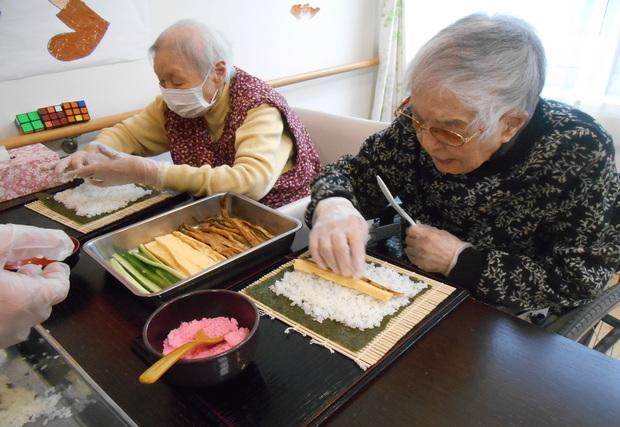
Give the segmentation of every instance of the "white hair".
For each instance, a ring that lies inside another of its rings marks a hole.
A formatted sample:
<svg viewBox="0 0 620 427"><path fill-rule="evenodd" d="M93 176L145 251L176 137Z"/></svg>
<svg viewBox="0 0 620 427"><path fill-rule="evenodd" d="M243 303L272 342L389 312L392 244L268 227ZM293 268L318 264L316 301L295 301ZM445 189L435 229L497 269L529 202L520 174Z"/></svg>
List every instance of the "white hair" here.
<svg viewBox="0 0 620 427"><path fill-rule="evenodd" d="M481 14L473 14L459 20L441 31L426 43L412 61L407 72L407 79L412 95L422 90L432 88L451 91L463 103L477 113L471 128L483 128L482 139L494 133L499 125L499 120L504 114L526 112L531 116L536 106L545 81L545 55L541 42L530 25L519 19L508 16L489 16Z"/></svg>
<svg viewBox="0 0 620 427"><path fill-rule="evenodd" d="M233 71L233 67L231 63L231 49L229 44L220 33L199 22L189 19L184 19L173 24L164 30L157 38L149 50L151 58L155 56L159 48L163 45L172 47L180 58L195 66L200 73L204 75L210 70L217 61L222 60L226 62L226 71L225 80L228 81L232 75Z"/></svg>

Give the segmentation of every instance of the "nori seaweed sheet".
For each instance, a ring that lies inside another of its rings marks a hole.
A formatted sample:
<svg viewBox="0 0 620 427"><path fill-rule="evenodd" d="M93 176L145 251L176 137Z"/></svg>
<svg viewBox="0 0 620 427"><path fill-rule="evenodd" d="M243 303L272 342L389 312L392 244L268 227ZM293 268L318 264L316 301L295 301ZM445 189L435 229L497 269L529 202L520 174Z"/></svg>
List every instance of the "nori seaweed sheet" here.
<svg viewBox="0 0 620 427"><path fill-rule="evenodd" d="M153 188L137 184L135 184L139 187L152 190L151 194L148 194L130 203L124 207L117 209L113 211L91 217L77 215L75 210L67 208L65 205L59 202L54 199L54 194L40 193L35 194L38 200L42 201L48 208L82 225L89 223L112 214L144 200L157 196L161 192Z"/></svg>
<svg viewBox="0 0 620 427"><path fill-rule="evenodd" d="M389 321L412 303L425 292L430 289L429 285L410 300L409 304L402 307L393 314L383 318L380 326L371 329L361 330L349 327L339 322L327 319L321 323L314 320L299 307L295 305L286 297L277 295L268 288L278 280L281 279L286 271L293 271L293 266L291 265L270 278L264 279L258 285L245 288L243 292L277 312L313 331L325 338L355 352L360 350L370 342L381 332L385 329ZM419 282L413 278L410 278L413 282Z"/></svg>

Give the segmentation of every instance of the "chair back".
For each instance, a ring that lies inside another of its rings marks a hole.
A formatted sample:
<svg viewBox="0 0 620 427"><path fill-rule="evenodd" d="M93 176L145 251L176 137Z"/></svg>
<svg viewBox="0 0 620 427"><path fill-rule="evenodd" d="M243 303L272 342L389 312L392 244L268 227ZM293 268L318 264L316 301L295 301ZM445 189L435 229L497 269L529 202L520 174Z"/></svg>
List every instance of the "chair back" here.
<svg viewBox="0 0 620 427"><path fill-rule="evenodd" d="M357 154L363 143L367 137L389 126L389 123L344 116L335 115L318 111L309 110L301 108L294 108L294 109L307 129L318 152L322 165L334 162L341 156L347 154Z"/></svg>
<svg viewBox="0 0 620 427"><path fill-rule="evenodd" d="M294 108L308 131L319 154L321 165L325 165L334 162L341 156L347 154L357 154L363 143L367 137L389 126L389 123L335 115L327 113L299 108ZM302 221L303 227L297 232L292 247L293 251L308 246L308 236L309 230L304 221L305 210L310 201L310 197L306 197L279 208L280 212L294 217Z"/></svg>

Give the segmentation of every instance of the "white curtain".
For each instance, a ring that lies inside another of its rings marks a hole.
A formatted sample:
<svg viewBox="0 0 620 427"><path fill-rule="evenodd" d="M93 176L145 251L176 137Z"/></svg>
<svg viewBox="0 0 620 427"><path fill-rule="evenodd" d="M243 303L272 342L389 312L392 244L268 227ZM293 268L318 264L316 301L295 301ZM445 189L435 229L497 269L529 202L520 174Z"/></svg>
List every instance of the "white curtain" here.
<svg viewBox="0 0 620 427"><path fill-rule="evenodd" d="M381 9L379 27L379 65L371 115L371 120L391 121L395 110L404 98L405 55L404 42L405 42L403 0L380 0Z"/></svg>

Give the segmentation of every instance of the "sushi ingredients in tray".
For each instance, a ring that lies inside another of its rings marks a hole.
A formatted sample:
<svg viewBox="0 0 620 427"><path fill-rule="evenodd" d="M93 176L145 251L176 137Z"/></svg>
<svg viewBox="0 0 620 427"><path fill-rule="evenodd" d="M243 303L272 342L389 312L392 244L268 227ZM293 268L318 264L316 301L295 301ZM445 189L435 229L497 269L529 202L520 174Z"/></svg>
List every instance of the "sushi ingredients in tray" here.
<svg viewBox="0 0 620 427"><path fill-rule="evenodd" d="M123 277L138 290L143 293L158 292L179 281L202 271L232 256L236 255L273 237L271 233L259 226L239 218L231 217L224 209L221 216L210 218L195 225L183 224L178 231L155 237L153 241L146 242L137 249L114 254L109 262L113 269Z"/></svg>
<svg viewBox="0 0 620 427"><path fill-rule="evenodd" d="M183 278L187 277L180 272L160 262L146 251L142 248L142 252L136 250L114 254L110 262L113 268L129 281L137 288L145 292L157 292L165 288Z"/></svg>
<svg viewBox="0 0 620 427"><path fill-rule="evenodd" d="M219 261L195 249L171 233L163 236L156 237L154 241L145 244L146 249L162 262L178 270L187 277L197 273L215 264Z"/></svg>

